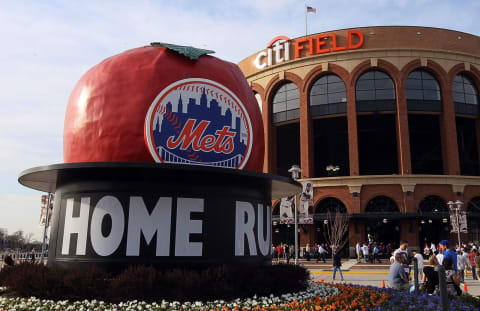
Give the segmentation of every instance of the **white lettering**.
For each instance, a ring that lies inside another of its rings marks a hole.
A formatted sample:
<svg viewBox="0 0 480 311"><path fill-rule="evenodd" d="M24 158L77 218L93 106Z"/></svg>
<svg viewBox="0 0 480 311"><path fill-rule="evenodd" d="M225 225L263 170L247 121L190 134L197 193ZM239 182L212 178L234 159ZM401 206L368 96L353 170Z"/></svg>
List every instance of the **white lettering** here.
<svg viewBox="0 0 480 311"><path fill-rule="evenodd" d="M236 212L235 235L235 256L245 256L245 251L244 247L245 243L245 236L246 236L249 248L249 254L252 256L256 256L257 254L255 238L254 234L255 214L254 207L250 203L246 202L236 201Z"/></svg>
<svg viewBox="0 0 480 311"><path fill-rule="evenodd" d="M283 61L283 57L282 59L280 52L283 48L283 46L279 44L278 44L274 46L273 49L275 53L275 62L278 63L282 62Z"/></svg>
<svg viewBox="0 0 480 311"><path fill-rule="evenodd" d="M284 55L285 61L291 60L290 59L290 55L289 53L290 49L289 45L289 41L286 41L284 44L284 52L285 50Z"/></svg>
<svg viewBox="0 0 480 311"><path fill-rule="evenodd" d="M267 65L270 66L272 65L272 50L273 49L269 48L267 50L268 57L267 58Z"/></svg>
<svg viewBox="0 0 480 311"><path fill-rule="evenodd" d="M98 201L93 211L91 222L90 237L93 248L98 255L103 256L108 256L114 253L118 247L122 239L125 225L124 212L121 203L116 197L110 196L105 196ZM109 215L111 218L112 224L110 232L107 236L103 236L102 229L102 223L105 216Z"/></svg>
<svg viewBox="0 0 480 311"><path fill-rule="evenodd" d="M176 224L175 247L175 256L202 256L203 246L203 242L190 242L190 234L202 234L202 220L193 220L190 218L192 212L204 212L204 199L182 198L177 198L177 215Z"/></svg>
<svg viewBox="0 0 480 311"><path fill-rule="evenodd" d="M74 199L69 197L66 202L66 206L64 228L62 248L62 255L69 255L70 241L71 234L77 234L76 255L86 255L87 232L89 215L90 202L90 198L81 198L80 209L80 213L79 217L73 217L73 211Z"/></svg>
<svg viewBox="0 0 480 311"><path fill-rule="evenodd" d="M261 63L260 62L263 57L267 56L267 53L265 51L261 51L257 56L254 61L254 65L255 65L257 69L263 69L263 68L268 65L265 62Z"/></svg>
<svg viewBox="0 0 480 311"><path fill-rule="evenodd" d="M126 256L139 256L140 248L141 234L143 233L146 243L149 245L153 237L156 232L156 256L169 256L170 250L170 234L171 220L172 198L166 197L160 197L150 215L142 197L134 197L130 197L129 216L128 224L127 243Z"/></svg>
<svg viewBox="0 0 480 311"><path fill-rule="evenodd" d="M267 219L266 223L267 225L266 229L267 232L265 240L263 237L263 229L264 225L263 214L264 208L262 204L258 204L258 217L257 224L258 222L257 235L258 243L261 254L265 256L268 255L271 250L271 228L272 230L271 221L271 208L268 206L266 207L267 211Z"/></svg>

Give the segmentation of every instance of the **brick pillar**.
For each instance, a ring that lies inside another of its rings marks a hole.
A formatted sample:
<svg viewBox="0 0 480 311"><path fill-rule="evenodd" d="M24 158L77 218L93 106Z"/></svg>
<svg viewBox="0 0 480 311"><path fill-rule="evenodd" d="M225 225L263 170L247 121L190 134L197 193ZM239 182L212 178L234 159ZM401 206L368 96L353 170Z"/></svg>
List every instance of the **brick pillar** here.
<svg viewBox="0 0 480 311"><path fill-rule="evenodd" d="M357 122L357 117L355 97L355 87L347 87L347 112L348 132L349 152L349 156L350 176L359 176L359 164L358 145Z"/></svg>
<svg viewBox="0 0 480 311"><path fill-rule="evenodd" d="M266 173L276 173L276 135L274 126L272 126L272 105L269 105L268 94L265 94L265 96L262 100L262 118L264 126L264 139L265 143L264 166L263 171Z"/></svg>
<svg viewBox="0 0 480 311"><path fill-rule="evenodd" d="M414 249L419 249L419 243L418 220L414 219L401 219L400 222L400 239L403 240L407 240L409 245L409 248Z"/></svg>
<svg viewBox="0 0 480 311"><path fill-rule="evenodd" d="M312 224L307 224L305 225L299 225L300 232L299 235L299 247L305 247L307 243L311 246L313 247L314 242L315 244L315 226Z"/></svg>
<svg viewBox="0 0 480 311"><path fill-rule="evenodd" d="M309 116L309 108L308 97L306 93L302 92L300 94L300 151L301 161L300 165L302 169L302 173L301 174L302 178L308 178L313 177L314 167L313 155L314 151L312 122Z"/></svg>
<svg viewBox="0 0 480 311"><path fill-rule="evenodd" d="M397 90L397 107L396 122L397 144L398 160L399 170L399 174L402 175L411 174L411 159L409 138L408 115L408 111L407 107L406 98L405 87L400 84Z"/></svg>
<svg viewBox="0 0 480 311"><path fill-rule="evenodd" d="M442 85L443 112L440 118L440 129L441 133L442 149L444 173L448 175L460 175L460 166L458 148L455 114L453 98L451 91L451 87L447 87L446 85Z"/></svg>

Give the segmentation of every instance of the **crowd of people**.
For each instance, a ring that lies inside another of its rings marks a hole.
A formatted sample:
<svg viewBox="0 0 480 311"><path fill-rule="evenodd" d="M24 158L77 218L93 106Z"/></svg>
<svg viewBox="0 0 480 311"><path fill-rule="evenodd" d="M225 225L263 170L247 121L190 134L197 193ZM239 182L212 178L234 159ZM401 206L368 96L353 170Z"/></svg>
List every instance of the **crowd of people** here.
<svg viewBox="0 0 480 311"><path fill-rule="evenodd" d="M437 244L426 245L423 251L423 255L416 251L410 253L407 241L401 241L400 246L397 250L393 252L390 260L391 264L390 268L389 277L390 286L396 288L406 288L410 286L411 279L410 274L413 262L413 258L417 258L420 283L421 290L431 294L438 291L439 281L439 276L436 267L442 265L445 269L445 281L447 285L447 292L453 295L462 295L460 284L465 282L465 271L472 271L472 280L478 280L477 276L480 271L480 255L477 246L472 244L468 245L460 245L452 246L448 240L443 240ZM426 258L427 264L423 265Z"/></svg>
<svg viewBox="0 0 480 311"><path fill-rule="evenodd" d="M312 247L310 244L306 244L300 255L308 261L314 259L317 263L321 260L325 263L328 256L332 256L332 251L328 244L320 244L315 243ZM288 264L293 257L294 259L294 245L285 243L284 244L274 245L272 247L272 257L277 263L283 260Z"/></svg>
<svg viewBox="0 0 480 311"><path fill-rule="evenodd" d="M356 248L357 261L358 263L362 262L369 263L381 263L383 258L385 260L389 258L394 250L392 243L387 243L384 246L383 242L374 242L372 237L369 233L368 237L368 241L364 242L360 241L356 243L355 250Z"/></svg>

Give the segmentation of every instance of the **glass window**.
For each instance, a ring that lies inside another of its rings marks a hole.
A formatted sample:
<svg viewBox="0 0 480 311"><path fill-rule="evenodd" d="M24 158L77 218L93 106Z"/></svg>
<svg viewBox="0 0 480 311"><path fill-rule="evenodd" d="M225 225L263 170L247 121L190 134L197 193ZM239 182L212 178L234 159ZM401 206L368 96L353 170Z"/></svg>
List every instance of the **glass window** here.
<svg viewBox="0 0 480 311"><path fill-rule="evenodd" d="M441 99L440 87L436 79L431 74L426 71L422 70L417 70L410 73L407 78L406 83L406 92L407 100L415 100L440 101Z"/></svg>
<svg viewBox="0 0 480 311"><path fill-rule="evenodd" d="M346 102L346 90L345 83L337 76L332 74L328 74L321 77L314 83L311 89L310 94L310 105L312 106L332 104ZM321 96L318 95L321 94Z"/></svg>
<svg viewBox="0 0 480 311"><path fill-rule="evenodd" d="M479 104L479 99L478 92L475 86L471 80L467 76L463 74L458 74L454 79L453 88L453 92L454 102L457 103L477 105Z"/></svg>
<svg viewBox="0 0 480 311"><path fill-rule="evenodd" d="M385 73L381 71L375 70L371 70L361 75L358 80L356 84L356 100L358 101L391 100L395 100L395 86L391 78Z"/></svg>
<svg viewBox="0 0 480 311"><path fill-rule="evenodd" d="M288 82L281 86L276 92L273 97L273 121L274 123L286 121L298 118L298 113L291 111L294 110L299 110L300 106L299 93L297 86L292 82Z"/></svg>

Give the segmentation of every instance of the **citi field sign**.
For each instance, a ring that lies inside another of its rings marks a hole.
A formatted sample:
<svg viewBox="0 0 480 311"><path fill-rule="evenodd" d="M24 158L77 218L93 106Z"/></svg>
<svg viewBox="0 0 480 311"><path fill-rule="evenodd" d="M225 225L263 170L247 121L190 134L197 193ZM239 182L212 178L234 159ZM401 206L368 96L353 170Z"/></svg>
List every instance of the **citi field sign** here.
<svg viewBox="0 0 480 311"><path fill-rule="evenodd" d="M292 59L296 59L307 56L357 49L363 46L364 40L363 34L357 30L348 30L347 34L347 38L342 38L334 32L299 38L292 40L285 36L278 36L271 40L267 46L267 49L258 53L254 60L254 64L257 69L263 69L267 67L287 61ZM291 53L291 48L295 50Z"/></svg>

